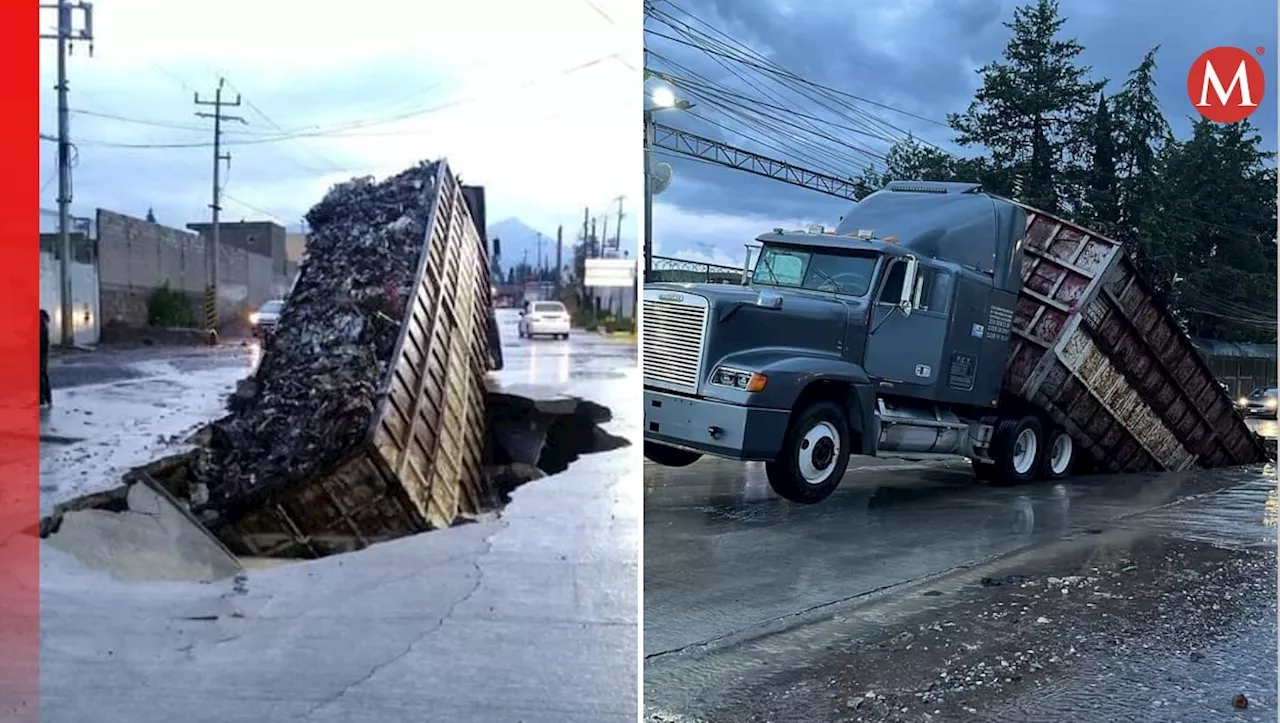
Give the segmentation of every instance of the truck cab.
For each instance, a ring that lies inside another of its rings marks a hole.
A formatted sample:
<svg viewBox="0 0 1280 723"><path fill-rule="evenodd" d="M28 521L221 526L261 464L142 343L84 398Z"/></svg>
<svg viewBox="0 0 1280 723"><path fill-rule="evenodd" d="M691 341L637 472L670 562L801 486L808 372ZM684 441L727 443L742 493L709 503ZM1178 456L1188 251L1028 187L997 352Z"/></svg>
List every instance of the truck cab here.
<svg viewBox="0 0 1280 723"><path fill-rule="evenodd" d="M1013 442L993 445L1019 284L1020 246L1027 215L1018 205L981 192L976 184L894 183L860 201L835 230L775 231L757 237L762 249L745 285L646 283L643 302L645 453L650 460L673 467L691 464L704 455L765 462L770 484L781 497L800 502L819 502L838 486L851 454L900 456L912 459L971 458L995 475L1033 477L1044 455Z"/></svg>

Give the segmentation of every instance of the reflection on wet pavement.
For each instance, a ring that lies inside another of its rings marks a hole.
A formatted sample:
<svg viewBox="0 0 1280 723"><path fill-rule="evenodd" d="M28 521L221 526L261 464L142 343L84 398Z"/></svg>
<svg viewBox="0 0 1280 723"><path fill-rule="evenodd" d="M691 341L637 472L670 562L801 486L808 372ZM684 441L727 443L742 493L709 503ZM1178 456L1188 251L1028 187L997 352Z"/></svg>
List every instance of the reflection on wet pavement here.
<svg viewBox="0 0 1280 723"><path fill-rule="evenodd" d="M668 469L645 462L646 620L655 623L645 631L648 655L726 636L799 610L850 598L1037 543L1108 524L1191 495L1209 493L1259 477L1259 471L1223 470L1161 475L1099 476L1018 488L996 488L976 485L967 469L957 466L913 467L898 465L867 467L850 474L838 492L821 504L802 507L777 498L768 488L761 465L705 459L686 469ZM1261 523L1262 508L1255 505L1255 522Z"/></svg>
<svg viewBox="0 0 1280 723"><path fill-rule="evenodd" d="M840 489L822 504L802 507L777 498L769 489L762 466L706 458L689 467L675 470L645 462L645 638L647 699L657 704L693 701L754 680L788 654L796 667L833 644L830 634L807 637L799 629L858 605L891 605L904 595L919 595L923 583L1031 551L1049 549L1065 540L1091 546L1115 531L1145 539L1165 536L1237 550L1273 549L1275 532L1265 521L1267 498L1274 488L1274 472L1268 468L1198 470L1184 473L1085 477L1013 488L978 486L966 466L898 464L872 460L849 473ZM742 652L753 645L760 657ZM1275 672L1274 650L1267 671ZM675 704L665 709L690 711Z"/></svg>

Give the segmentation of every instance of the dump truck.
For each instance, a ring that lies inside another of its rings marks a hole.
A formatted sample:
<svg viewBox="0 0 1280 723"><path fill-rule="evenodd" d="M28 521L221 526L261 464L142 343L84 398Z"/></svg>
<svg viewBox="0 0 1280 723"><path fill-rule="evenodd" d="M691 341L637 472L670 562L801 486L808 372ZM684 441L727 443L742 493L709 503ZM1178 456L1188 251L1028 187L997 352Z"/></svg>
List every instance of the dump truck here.
<svg viewBox="0 0 1280 723"><path fill-rule="evenodd" d="M970 460L976 476L985 483L1014 484L1096 471L1137 472L1250 464L1267 455L1172 315L1160 302L1119 243L1061 218L983 191L977 183L894 182L860 201L834 229L776 230L757 237L761 248L747 284L645 284L642 321L645 456L660 465L686 467L705 455L764 462L769 483L781 497L800 503L820 502L838 487L852 454L924 460Z"/></svg>
<svg viewBox="0 0 1280 723"><path fill-rule="evenodd" d="M485 377L502 359L496 354L487 246L483 237L483 188L462 186L445 161L421 164L380 184L362 178L336 187L308 216L312 229L307 257L258 370L231 416L212 424L202 447L137 470L133 481L164 489L190 506L190 512L237 556L311 559L449 525L488 506L483 469L487 430Z"/></svg>

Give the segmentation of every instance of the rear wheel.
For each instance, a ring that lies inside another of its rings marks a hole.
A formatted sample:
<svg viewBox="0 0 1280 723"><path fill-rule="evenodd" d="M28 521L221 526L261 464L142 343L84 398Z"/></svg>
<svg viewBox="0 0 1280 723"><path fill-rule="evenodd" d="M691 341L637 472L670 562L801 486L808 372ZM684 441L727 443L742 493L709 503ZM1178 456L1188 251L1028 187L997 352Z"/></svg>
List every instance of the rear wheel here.
<svg viewBox="0 0 1280 723"><path fill-rule="evenodd" d="M838 405L830 402L820 402L810 406L793 419L778 460L766 463L766 473L772 489L780 496L790 501L805 504L820 502L834 492L839 485L847 468L851 447L846 415Z"/></svg>
<svg viewBox="0 0 1280 723"><path fill-rule="evenodd" d="M992 439L992 455L995 460L993 482L1006 485L1024 484L1033 481L1040 471L1044 452L1043 431L1040 422L1034 417L1028 416L1020 419L1004 419L999 422Z"/></svg>
<svg viewBox="0 0 1280 723"><path fill-rule="evenodd" d="M1067 478L1073 473L1075 465L1075 455L1074 442L1068 433L1061 429L1054 429L1049 433L1044 462L1044 475L1046 479L1057 480Z"/></svg>
<svg viewBox="0 0 1280 723"><path fill-rule="evenodd" d="M644 457L662 466L673 467L686 467L699 460L702 455L697 453L691 452L660 444L646 441L644 445Z"/></svg>

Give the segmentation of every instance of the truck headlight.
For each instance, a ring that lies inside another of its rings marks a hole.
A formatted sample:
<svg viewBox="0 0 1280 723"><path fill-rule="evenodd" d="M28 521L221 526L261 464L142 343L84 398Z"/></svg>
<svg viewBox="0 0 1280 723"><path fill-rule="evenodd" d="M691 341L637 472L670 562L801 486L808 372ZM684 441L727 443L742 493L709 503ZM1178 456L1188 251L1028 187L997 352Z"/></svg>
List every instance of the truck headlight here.
<svg viewBox="0 0 1280 723"><path fill-rule="evenodd" d="M717 385L740 389L750 392L759 392L765 388L767 378L762 374L726 367L716 367L711 376L711 383Z"/></svg>
<svg viewBox="0 0 1280 723"><path fill-rule="evenodd" d="M253 325L258 325L260 318L259 312L253 312L249 314L249 322Z"/></svg>

